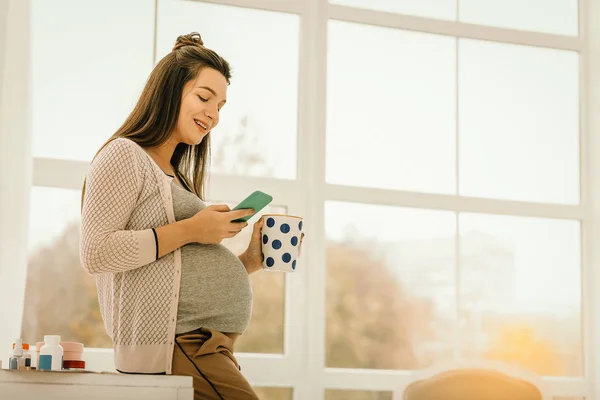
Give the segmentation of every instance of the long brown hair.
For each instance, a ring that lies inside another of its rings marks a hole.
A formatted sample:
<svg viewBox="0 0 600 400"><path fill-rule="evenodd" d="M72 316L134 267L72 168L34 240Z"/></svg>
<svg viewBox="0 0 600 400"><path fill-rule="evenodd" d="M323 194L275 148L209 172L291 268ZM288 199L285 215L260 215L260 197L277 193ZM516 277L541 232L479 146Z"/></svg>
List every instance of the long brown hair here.
<svg viewBox="0 0 600 400"><path fill-rule="evenodd" d="M128 138L144 148L159 146L166 143L176 126L180 110L183 88L186 83L196 78L199 72L205 68L211 68L221 73L229 84L231 77L231 70L228 62L212 50L205 47L199 33L194 32L178 37L172 51L157 63L150 75L136 105L123 124L98 151L96 155L109 143L116 138ZM204 200L204 188L210 155L210 132L203 139L199 145L177 144L171 160L177 177L197 195ZM82 195L82 206L85 192L85 180Z"/></svg>

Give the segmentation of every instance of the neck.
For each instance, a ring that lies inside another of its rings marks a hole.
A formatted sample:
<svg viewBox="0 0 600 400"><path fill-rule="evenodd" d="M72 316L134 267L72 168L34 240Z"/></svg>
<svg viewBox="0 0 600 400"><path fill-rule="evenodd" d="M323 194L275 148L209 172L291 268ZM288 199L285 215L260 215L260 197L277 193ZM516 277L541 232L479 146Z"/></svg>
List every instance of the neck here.
<svg viewBox="0 0 600 400"><path fill-rule="evenodd" d="M178 143L171 138L165 143L159 146L146 148L156 162L166 173L170 174L174 171L170 161L174 153L176 147Z"/></svg>

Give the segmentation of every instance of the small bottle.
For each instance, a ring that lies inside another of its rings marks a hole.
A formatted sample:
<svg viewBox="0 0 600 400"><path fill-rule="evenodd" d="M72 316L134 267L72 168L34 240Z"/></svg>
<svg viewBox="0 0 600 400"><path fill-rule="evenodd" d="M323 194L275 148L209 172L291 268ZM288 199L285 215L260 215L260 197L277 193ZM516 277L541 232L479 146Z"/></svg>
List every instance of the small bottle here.
<svg viewBox="0 0 600 400"><path fill-rule="evenodd" d="M62 371L64 351L60 343L61 335L44 335L44 345L41 347L40 352L38 370L43 371Z"/></svg>
<svg viewBox="0 0 600 400"><path fill-rule="evenodd" d="M23 350L24 365L25 367L29 367L33 366L31 364L32 358L30 353L29 352L30 347L28 343L24 343L22 344Z"/></svg>
<svg viewBox="0 0 600 400"><path fill-rule="evenodd" d="M18 338L13 345L13 353L9 360L9 370L17 370L25 365L25 360L23 356L23 352L22 339Z"/></svg>

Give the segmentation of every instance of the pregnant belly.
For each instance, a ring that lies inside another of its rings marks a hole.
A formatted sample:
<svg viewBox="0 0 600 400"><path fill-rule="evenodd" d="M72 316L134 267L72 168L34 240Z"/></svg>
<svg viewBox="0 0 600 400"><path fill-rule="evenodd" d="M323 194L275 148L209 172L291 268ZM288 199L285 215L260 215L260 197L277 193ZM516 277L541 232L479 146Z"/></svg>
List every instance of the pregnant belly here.
<svg viewBox="0 0 600 400"><path fill-rule="evenodd" d="M182 251L182 270L179 307L180 314L194 314L196 318L203 320L216 319L222 324L236 326L238 330L249 322L252 305L252 290L248 275L242 263L236 256L223 246L219 245L198 245L192 246L183 246Z"/></svg>

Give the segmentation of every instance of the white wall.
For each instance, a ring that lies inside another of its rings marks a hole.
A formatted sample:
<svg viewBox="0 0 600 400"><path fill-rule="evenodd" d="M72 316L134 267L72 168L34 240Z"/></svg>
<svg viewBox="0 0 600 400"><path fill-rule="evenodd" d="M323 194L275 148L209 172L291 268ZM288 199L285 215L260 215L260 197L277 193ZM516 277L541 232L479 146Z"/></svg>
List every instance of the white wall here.
<svg viewBox="0 0 600 400"><path fill-rule="evenodd" d="M0 356L6 361L5 354L10 353L10 345L20 334L21 325L14 322L22 320L25 281L26 277L26 249L24 249L27 224L28 187L31 181L31 159L29 155L30 120L29 115L30 106L29 41L29 1L17 0L0 0L0 200L0 303L2 307L0 314Z"/></svg>
<svg viewBox="0 0 600 400"><path fill-rule="evenodd" d="M1 0L0 3L0 76L2 76L4 68L3 68L5 60L5 52L7 32L7 27L8 5L8 0ZM2 93L3 82L0 78L0 93ZM0 99L1 102L1 96Z"/></svg>
<svg viewBox="0 0 600 400"><path fill-rule="evenodd" d="M587 227L589 240L584 243L584 260L587 265L590 279L584 283L584 294L588 299L588 308L584 314L590 327L588 342L592 344L585 350L587 354L594 354L588 361L587 372L590 382L590 392L594 398L598 398L600 394L600 291L600 247L597 242L600 234L600 72L600 0L588 0L580 3L586 7L581 10L582 16L582 32L586 38L587 57L584 61L583 67L584 85L582 89L585 107L582 116L582 128L587 130L587 141L582 142L582 156L587 158L589 169L582 171L582 178L589 182L584 198L590 215L590 223Z"/></svg>

